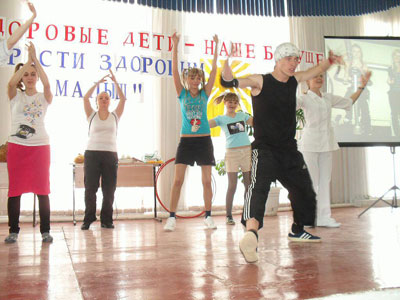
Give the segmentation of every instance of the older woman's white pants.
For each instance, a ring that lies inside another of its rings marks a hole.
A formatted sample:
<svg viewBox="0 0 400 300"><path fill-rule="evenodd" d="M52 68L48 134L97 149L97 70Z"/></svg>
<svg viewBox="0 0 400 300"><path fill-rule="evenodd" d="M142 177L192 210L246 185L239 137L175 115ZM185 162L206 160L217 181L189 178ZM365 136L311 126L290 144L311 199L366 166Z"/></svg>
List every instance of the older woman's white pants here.
<svg viewBox="0 0 400 300"><path fill-rule="evenodd" d="M332 169L332 151L326 152L314 152L302 151L302 153L311 177L315 193L316 193L317 197L316 225L329 223L331 219L330 186L331 177Z"/></svg>

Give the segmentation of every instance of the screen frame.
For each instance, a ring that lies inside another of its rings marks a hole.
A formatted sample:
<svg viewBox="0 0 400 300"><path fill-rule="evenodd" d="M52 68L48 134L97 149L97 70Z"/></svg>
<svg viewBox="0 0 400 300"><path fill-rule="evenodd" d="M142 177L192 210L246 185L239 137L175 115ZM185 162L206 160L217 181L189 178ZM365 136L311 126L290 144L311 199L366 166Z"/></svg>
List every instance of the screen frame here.
<svg viewBox="0 0 400 300"><path fill-rule="evenodd" d="M324 53L327 54L326 41L326 39L339 39L372 40L398 40L400 43L400 37L390 36L333 36L329 35L325 36L324 34ZM400 146L400 139L399 142L344 142L338 142L340 148L341 147L363 147L384 146L393 147Z"/></svg>

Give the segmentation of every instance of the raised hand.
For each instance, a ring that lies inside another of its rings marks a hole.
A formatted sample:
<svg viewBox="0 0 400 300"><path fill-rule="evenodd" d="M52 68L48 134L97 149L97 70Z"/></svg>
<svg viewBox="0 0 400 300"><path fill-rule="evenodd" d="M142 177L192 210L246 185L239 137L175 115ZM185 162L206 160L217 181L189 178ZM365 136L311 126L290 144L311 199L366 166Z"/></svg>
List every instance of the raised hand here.
<svg viewBox="0 0 400 300"><path fill-rule="evenodd" d="M104 76L96 83L98 84L103 83L107 81L107 78L110 78L110 75L108 74Z"/></svg>
<svg viewBox="0 0 400 300"><path fill-rule="evenodd" d="M336 55L334 54L332 50L330 50L329 53L329 60L331 64L338 64L343 65L345 64L342 56Z"/></svg>
<svg viewBox="0 0 400 300"><path fill-rule="evenodd" d="M216 33L213 37L213 41L217 44L219 43L218 35Z"/></svg>
<svg viewBox="0 0 400 300"><path fill-rule="evenodd" d="M30 11L32 12L33 18L36 18L37 14L36 10L33 4L34 3L28 2L27 4Z"/></svg>
<svg viewBox="0 0 400 300"><path fill-rule="evenodd" d="M28 50L28 61L35 62L37 60L36 51L34 44L32 42L28 42L30 43L26 45Z"/></svg>
<svg viewBox="0 0 400 300"><path fill-rule="evenodd" d="M111 69L111 67L109 70L110 74L108 75L114 83L115 82L117 81L115 76Z"/></svg>
<svg viewBox="0 0 400 300"><path fill-rule="evenodd" d="M172 39L174 46L178 45L180 39L180 35L178 35L175 31L173 35L172 34Z"/></svg>

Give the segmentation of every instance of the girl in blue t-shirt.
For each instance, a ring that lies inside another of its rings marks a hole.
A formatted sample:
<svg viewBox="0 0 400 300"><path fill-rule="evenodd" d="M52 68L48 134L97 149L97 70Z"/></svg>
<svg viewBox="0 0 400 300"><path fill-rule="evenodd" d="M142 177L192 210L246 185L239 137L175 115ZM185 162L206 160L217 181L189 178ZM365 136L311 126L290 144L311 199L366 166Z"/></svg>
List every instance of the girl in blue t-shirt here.
<svg viewBox="0 0 400 300"><path fill-rule="evenodd" d="M224 131L226 138L226 144L225 165L228 176L228 187L226 197L226 223L233 226L235 222L232 216L232 205L235 192L236 191L239 168L241 169L243 176L243 181L245 188L245 194L250 183L251 155L251 144L245 128L247 124L251 126L253 125L253 118L249 115L241 111L237 112L236 111L239 105L239 98L237 94L229 92L215 99L214 102L218 104L223 101L226 109L225 115L217 116L216 118L209 120L209 126L212 128L218 126Z"/></svg>
<svg viewBox="0 0 400 300"><path fill-rule="evenodd" d="M176 224L175 213L180 196L181 188L184 181L185 172L188 165L193 166L195 162L201 167L202 174L203 194L206 214L205 223L206 227L212 229L217 229L211 216L211 202L212 198L211 175L212 166L214 166L215 162L207 115L207 102L215 81L217 68L218 46L218 38L216 34L213 38L214 46L214 55L212 63L212 67L208 81L206 84L203 70L199 68L191 68L183 70L181 79L178 69L178 61L177 52L180 36L175 33L172 36L173 47L172 66L172 74L181 109L182 119L181 137L176 153L173 185L171 190L170 201L170 216L167 220L163 230L170 231L174 231Z"/></svg>

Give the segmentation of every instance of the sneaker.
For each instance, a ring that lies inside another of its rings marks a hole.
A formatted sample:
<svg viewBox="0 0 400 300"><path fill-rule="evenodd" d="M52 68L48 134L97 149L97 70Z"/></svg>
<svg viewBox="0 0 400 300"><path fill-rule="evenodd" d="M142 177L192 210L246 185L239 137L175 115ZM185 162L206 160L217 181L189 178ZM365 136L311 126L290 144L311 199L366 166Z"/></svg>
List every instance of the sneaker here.
<svg viewBox="0 0 400 300"><path fill-rule="evenodd" d="M81 226L81 230L88 230L90 227L91 223L86 223L84 222Z"/></svg>
<svg viewBox="0 0 400 300"><path fill-rule="evenodd" d="M321 240L321 238L317 236L315 236L303 230L303 231L297 234L295 234L289 233L288 238L289 240L297 242L320 242Z"/></svg>
<svg viewBox="0 0 400 300"><path fill-rule="evenodd" d="M239 248L245 259L248 263L253 263L257 261L258 261L258 256L257 251L258 243L257 236L253 233L255 232L247 231L242 238L239 243Z"/></svg>
<svg viewBox="0 0 400 300"><path fill-rule="evenodd" d="M231 225L235 225L235 222L233 218L231 217L233 216L228 216L226 219L226 224Z"/></svg>
<svg viewBox="0 0 400 300"><path fill-rule="evenodd" d="M176 226L176 218L174 217L169 217L166 221L166 223L164 227L164 230L167 231L174 231Z"/></svg>
<svg viewBox="0 0 400 300"><path fill-rule="evenodd" d="M217 227L214 222L211 216L207 216L209 217L205 218L204 222L205 226L209 229L217 229Z"/></svg>
<svg viewBox="0 0 400 300"><path fill-rule="evenodd" d="M15 243L17 241L18 237L18 233L11 233L5 238L4 242L7 243Z"/></svg>
<svg viewBox="0 0 400 300"><path fill-rule="evenodd" d="M336 220L332 218L331 218L326 221L318 222L317 220L317 227L324 227L333 228L337 228L341 226L341 223L336 222Z"/></svg>
<svg viewBox="0 0 400 300"><path fill-rule="evenodd" d="M46 233L42 233L42 242L47 243L52 243L53 241L53 237L48 233L50 232L44 232Z"/></svg>
<svg viewBox="0 0 400 300"><path fill-rule="evenodd" d="M104 228L110 229L114 229L114 227L113 223L101 223L101 227Z"/></svg>

